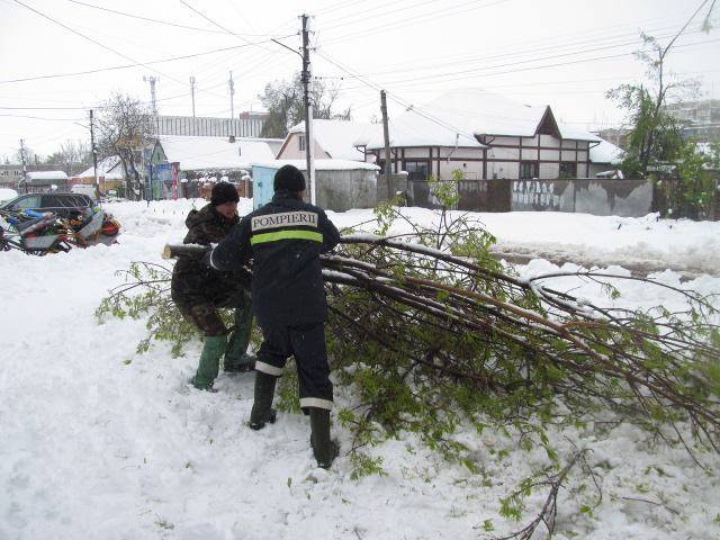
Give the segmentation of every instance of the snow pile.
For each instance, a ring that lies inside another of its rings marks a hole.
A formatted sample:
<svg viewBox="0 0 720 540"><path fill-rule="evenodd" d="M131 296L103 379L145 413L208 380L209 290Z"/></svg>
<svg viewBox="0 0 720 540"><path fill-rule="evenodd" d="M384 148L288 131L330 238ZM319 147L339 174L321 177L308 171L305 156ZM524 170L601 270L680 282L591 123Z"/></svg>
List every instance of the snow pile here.
<svg viewBox="0 0 720 540"><path fill-rule="evenodd" d="M159 258L164 243L182 241L186 212L205 203L202 199L114 204L110 209L123 225L120 243L40 258L14 252L0 253L0 302L4 313L0 338L0 494L0 539L39 540L61 538L205 540L346 538L351 539L481 538L488 519L498 533L515 530L532 518L547 493L532 494L522 524L499 518L500 503L534 467L547 463L544 449L519 450L511 438L487 431L480 437L469 431L459 434L482 474L473 474L428 452L412 434L369 450L383 459L387 475L352 480L347 431L334 424L343 452L330 472L315 468L309 444L309 426L306 417L281 413L278 423L258 433L247 428L253 392L253 375L219 376L216 394L201 393L185 385L195 368L201 344L193 344L185 358L171 359L167 344L159 344L142 356L134 348L144 333L144 321L110 320L99 326L93 315L101 298L123 278L115 274L134 260L168 264ZM602 502L589 516L580 512L581 505L597 502L593 479L576 480L573 489L560 491L557 538L667 540L680 538L713 539L720 537L717 502L720 497L720 480L696 467L684 450L657 446L633 426L587 426L560 443L561 456L570 455L573 445L591 450L587 459L603 492ZM501 241L532 246L540 241L564 246L582 245L591 250L634 250L642 241L647 252L671 254L674 248L710 258L717 252L718 224L603 218L578 215L518 213L477 215ZM619 284L624 296L616 302L646 306L662 303L671 310L681 305L677 294L632 282ZM594 301L609 303L599 285L565 277L552 284ZM672 271L655 276L668 283L709 293L720 292L720 278L707 276L682 284ZM329 216L340 227L372 219L372 213L358 210ZM559 270L547 261L536 260L521 270L525 277ZM406 209L408 217L429 224L434 216L425 210ZM720 464L714 455L699 456L714 471ZM250 211L253 201L241 199L241 214ZM347 396L339 395L337 405L347 404Z"/></svg>

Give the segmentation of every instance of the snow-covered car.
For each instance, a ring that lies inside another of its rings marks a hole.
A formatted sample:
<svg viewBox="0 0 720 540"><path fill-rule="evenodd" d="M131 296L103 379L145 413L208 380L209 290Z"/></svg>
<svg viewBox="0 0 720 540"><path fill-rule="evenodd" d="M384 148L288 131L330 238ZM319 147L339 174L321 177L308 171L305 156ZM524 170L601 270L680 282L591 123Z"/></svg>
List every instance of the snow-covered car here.
<svg viewBox="0 0 720 540"><path fill-rule="evenodd" d="M0 212L10 213L25 210L34 210L42 212L51 212L62 218L76 217L78 213L82 214L91 213L92 209L95 205L94 201L87 195L71 193L32 193L19 196L0 205Z"/></svg>

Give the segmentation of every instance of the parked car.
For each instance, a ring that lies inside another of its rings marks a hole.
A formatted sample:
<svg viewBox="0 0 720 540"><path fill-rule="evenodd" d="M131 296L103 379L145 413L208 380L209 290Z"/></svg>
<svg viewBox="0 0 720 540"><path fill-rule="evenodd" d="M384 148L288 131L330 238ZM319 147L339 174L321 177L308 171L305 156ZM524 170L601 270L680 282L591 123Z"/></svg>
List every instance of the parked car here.
<svg viewBox="0 0 720 540"><path fill-rule="evenodd" d="M18 212L24 210L34 210L42 212L53 212L59 217L68 218L75 217L79 214L88 213L95 205L94 201L87 195L71 193L56 193L33 193L21 195L0 205L0 211L13 212Z"/></svg>

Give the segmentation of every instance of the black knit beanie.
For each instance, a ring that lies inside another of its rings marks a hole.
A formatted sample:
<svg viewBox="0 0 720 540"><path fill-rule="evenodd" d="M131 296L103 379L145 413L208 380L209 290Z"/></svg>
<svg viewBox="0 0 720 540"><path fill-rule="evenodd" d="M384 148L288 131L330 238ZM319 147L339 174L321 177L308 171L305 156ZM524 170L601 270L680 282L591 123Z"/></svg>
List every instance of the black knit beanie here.
<svg viewBox="0 0 720 540"><path fill-rule="evenodd" d="M211 195L211 205L216 206L229 202L239 202L239 196L235 187L235 186L228 182L219 182L213 187Z"/></svg>
<svg viewBox="0 0 720 540"><path fill-rule="evenodd" d="M304 190L306 186L305 183L305 178L302 172L297 168L291 165L285 165L276 172L274 179L274 191L278 191L285 190L296 193Z"/></svg>

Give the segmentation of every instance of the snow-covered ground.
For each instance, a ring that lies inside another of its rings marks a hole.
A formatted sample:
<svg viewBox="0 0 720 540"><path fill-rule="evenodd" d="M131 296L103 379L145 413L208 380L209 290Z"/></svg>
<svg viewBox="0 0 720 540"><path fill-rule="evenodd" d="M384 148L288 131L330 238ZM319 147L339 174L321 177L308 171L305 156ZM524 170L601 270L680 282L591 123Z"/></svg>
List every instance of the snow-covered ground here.
<svg viewBox="0 0 720 540"><path fill-rule="evenodd" d="M461 432L483 474L474 474L425 450L412 435L371 449L374 455L383 457L387 475L352 480L350 463L344 452L329 472L315 468L308 442L309 426L304 416L281 414L277 424L257 433L246 427L252 400L252 375L220 376L215 395L189 389L185 382L194 371L201 344L193 344L184 358L172 359L167 344L159 344L142 356L134 350L144 331L143 321L111 320L99 326L93 315L102 297L121 280L114 272L127 268L131 261L159 262L164 243L180 241L185 234L184 219L193 201L164 201L151 203L119 203L106 206L124 225L119 244L39 258L15 252L0 253L0 366L0 539L346 539L486 538L485 527L492 525L498 534L517 529L534 516L546 493L533 494L522 522L508 522L499 516L500 500L546 458L543 449L519 450L511 438L488 432L481 437ZM700 454L711 472L700 470L683 450L656 446L634 427L623 426L608 433L580 430L559 444L565 456L575 447L592 449L587 458L602 489L602 503L589 515L579 512L582 505L594 505L596 493L593 481L578 474L559 498L558 538L667 540L720 538L720 485L717 456ZM619 256L680 262L700 268L720 268L720 223L698 223L546 213L480 214L476 215L503 244L590 254L598 260L618 260ZM679 306L678 294L630 282L621 285L623 304ZM666 283L691 288L707 294L720 293L720 278L708 274L681 284L677 273L669 271L654 276ZM608 302L599 286L564 277L557 284L596 301ZM372 220L371 210L357 210L329 216L341 228ZM559 270L546 260L536 260L519 270L527 276ZM428 224L435 218L429 210L403 209L410 219ZM334 431L345 452L350 448L349 434L336 424ZM241 213L250 211L250 201L242 200ZM406 232L401 224L392 233Z"/></svg>

